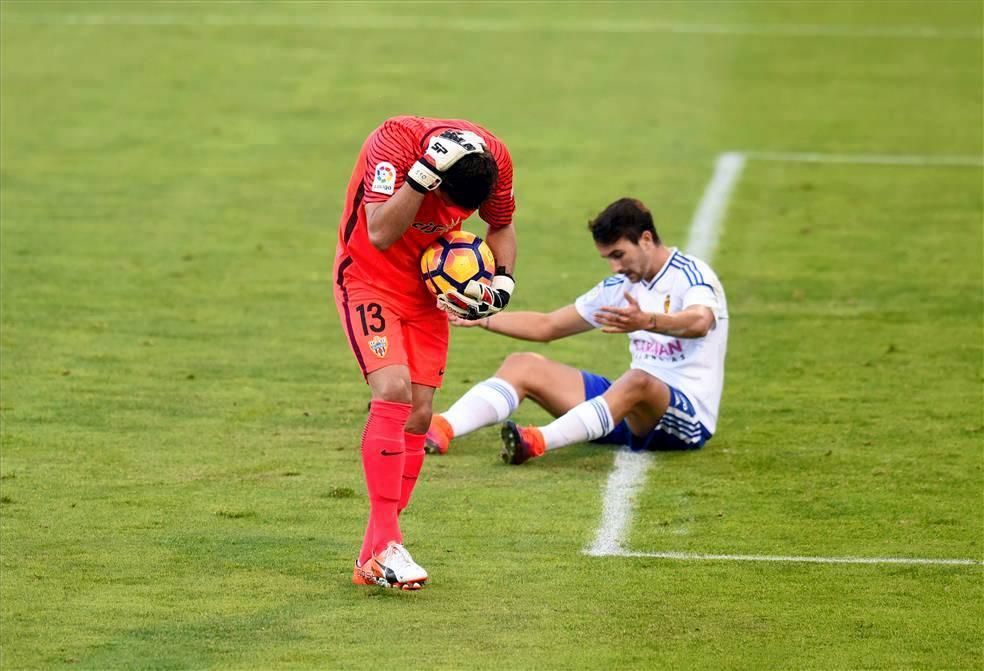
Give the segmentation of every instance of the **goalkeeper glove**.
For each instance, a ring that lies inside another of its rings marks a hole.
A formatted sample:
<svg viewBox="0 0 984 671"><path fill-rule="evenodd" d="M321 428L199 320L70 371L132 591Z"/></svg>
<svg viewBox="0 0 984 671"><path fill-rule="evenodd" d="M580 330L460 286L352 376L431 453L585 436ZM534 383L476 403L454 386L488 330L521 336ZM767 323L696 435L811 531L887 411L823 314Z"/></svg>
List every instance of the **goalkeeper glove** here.
<svg viewBox="0 0 984 671"><path fill-rule="evenodd" d="M508 304L515 286L512 276L505 272L505 268L499 267L493 279L491 287L473 280L468 282L463 292L452 290L438 297L438 307L447 311L451 312L464 319L472 321L486 318L503 310Z"/></svg>
<svg viewBox="0 0 984 671"><path fill-rule="evenodd" d="M483 153L486 149L483 139L474 132L457 130L448 130L430 138L425 154L412 165L406 176L406 181L412 188L421 193L432 191L439 187L443 179L443 174L463 157L473 153Z"/></svg>

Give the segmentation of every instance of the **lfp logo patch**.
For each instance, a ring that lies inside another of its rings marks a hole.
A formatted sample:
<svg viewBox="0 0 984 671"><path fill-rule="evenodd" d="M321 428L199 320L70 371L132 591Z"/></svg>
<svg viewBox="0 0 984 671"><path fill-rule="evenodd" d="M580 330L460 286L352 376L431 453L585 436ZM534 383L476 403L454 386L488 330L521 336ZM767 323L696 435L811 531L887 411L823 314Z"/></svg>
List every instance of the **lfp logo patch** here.
<svg viewBox="0 0 984 671"><path fill-rule="evenodd" d="M396 179L396 171L394 165L388 162L381 162L376 165L371 190L378 193L389 195L393 195Z"/></svg>
<svg viewBox="0 0 984 671"><path fill-rule="evenodd" d="M368 341L368 344L373 353L380 358L384 358L388 351L388 340L386 336L375 336Z"/></svg>

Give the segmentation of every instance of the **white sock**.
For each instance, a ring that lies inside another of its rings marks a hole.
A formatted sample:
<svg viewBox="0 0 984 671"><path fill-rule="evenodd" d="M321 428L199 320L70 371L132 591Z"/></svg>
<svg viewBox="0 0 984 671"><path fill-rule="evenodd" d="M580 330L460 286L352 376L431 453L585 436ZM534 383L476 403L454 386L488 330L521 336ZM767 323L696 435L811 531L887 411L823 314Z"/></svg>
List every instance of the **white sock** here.
<svg viewBox="0 0 984 671"><path fill-rule="evenodd" d="M610 409L603 397L599 396L578 405L540 430L545 440L547 450L553 449L576 443L587 442L601 437L612 431L615 425Z"/></svg>
<svg viewBox="0 0 984 671"><path fill-rule="evenodd" d="M468 391L445 412L441 414L453 429L455 438L459 437L483 427L502 422L515 411L519 403L518 395L514 387L508 382L500 378L493 377L477 384Z"/></svg>

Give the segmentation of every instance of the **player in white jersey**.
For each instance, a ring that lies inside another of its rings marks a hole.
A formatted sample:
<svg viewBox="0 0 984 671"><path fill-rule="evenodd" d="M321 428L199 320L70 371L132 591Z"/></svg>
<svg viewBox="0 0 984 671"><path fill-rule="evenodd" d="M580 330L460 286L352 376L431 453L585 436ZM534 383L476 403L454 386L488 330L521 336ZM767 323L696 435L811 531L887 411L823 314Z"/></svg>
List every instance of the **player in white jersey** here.
<svg viewBox="0 0 984 671"><path fill-rule="evenodd" d="M474 323L452 318L454 325L481 328L519 339L546 342L598 328L607 333L628 335L632 367L614 381L529 352L509 355L493 377L472 387L447 412L433 416L426 442L429 452L445 453L452 438L507 419L525 398L530 398L558 419L543 427L520 427L508 420L502 428L502 459L516 465L552 449L583 442L628 445L634 449L694 449L702 447L715 431L723 382L729 318L724 291L714 271L704 262L661 243L649 211L639 200L624 198L612 203L589 224L597 250L615 273L569 305L549 313L506 311Z"/></svg>

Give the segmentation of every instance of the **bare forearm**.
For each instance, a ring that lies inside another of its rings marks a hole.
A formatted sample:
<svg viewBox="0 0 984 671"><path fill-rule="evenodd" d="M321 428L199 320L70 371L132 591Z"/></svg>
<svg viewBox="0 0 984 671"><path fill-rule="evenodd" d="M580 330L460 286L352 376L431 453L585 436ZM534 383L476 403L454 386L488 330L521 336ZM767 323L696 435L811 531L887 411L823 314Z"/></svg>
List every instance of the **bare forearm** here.
<svg viewBox="0 0 984 671"><path fill-rule="evenodd" d="M507 273L512 274L515 264L517 249L517 242L514 228L510 225L496 228L489 225L485 239L491 250L496 261L496 267L504 267Z"/></svg>
<svg viewBox="0 0 984 671"><path fill-rule="evenodd" d="M517 312L503 311L481 321L479 325L489 331L518 339L540 342L546 342L552 339L552 331L544 313L536 312Z"/></svg>
<svg viewBox="0 0 984 671"><path fill-rule="evenodd" d="M701 310L685 310L671 314L651 313L649 324L646 330L657 333L683 338L699 338L706 335L714 323L713 315L709 309L705 308Z"/></svg>
<svg viewBox="0 0 984 671"><path fill-rule="evenodd" d="M424 196L405 183L393 197L383 203L366 205L368 235L372 244L380 250L386 250L404 234L411 224L423 200Z"/></svg>

